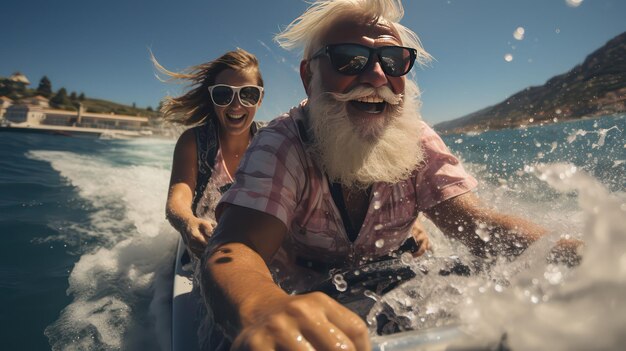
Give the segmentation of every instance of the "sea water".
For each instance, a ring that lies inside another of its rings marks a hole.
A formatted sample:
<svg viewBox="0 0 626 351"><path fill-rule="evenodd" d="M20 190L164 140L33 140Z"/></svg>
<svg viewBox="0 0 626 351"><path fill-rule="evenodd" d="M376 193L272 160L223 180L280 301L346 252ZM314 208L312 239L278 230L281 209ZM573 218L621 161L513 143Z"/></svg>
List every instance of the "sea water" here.
<svg viewBox="0 0 626 351"><path fill-rule="evenodd" d="M145 139L127 140L103 140L2 132L0 137L0 217L2 306L1 322L2 350L102 350L106 349L147 350L165 349L169 342L168 300L171 295L171 275L177 235L165 220L164 212L174 141Z"/></svg>
<svg viewBox="0 0 626 351"><path fill-rule="evenodd" d="M166 223L164 211L174 141L153 139L103 140L2 132L0 138L0 281L2 349L45 350L169 349L169 314L173 257L178 234ZM421 275L404 286L376 299L394 305L418 329L460 322L468 333L494 338L505 334L512 349L622 349L626 327L626 205L625 195L626 147L625 137L626 115L529 128L450 136L443 138L480 182L478 196L495 210L528 218L550 230L550 235L513 262L496 262L489 274L476 274L470 277ZM553 242L563 235L586 240L582 263L576 268L547 264L544 258ZM444 238L435 227L427 223L436 249L431 255L408 263L435 268L452 255L471 260L459 245Z"/></svg>

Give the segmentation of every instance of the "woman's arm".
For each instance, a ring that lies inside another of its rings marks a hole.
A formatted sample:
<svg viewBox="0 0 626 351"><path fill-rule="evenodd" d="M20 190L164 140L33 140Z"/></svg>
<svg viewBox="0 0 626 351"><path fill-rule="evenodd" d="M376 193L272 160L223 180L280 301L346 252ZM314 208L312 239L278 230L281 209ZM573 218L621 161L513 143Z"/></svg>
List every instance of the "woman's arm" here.
<svg viewBox="0 0 626 351"><path fill-rule="evenodd" d="M202 253L207 244L207 239L212 233L214 227L214 223L196 217L192 210L192 204L198 168L195 136L193 130L189 129L182 134L177 142L174 153L170 182L166 207L166 217L174 228L180 232L186 245L198 258Z"/></svg>

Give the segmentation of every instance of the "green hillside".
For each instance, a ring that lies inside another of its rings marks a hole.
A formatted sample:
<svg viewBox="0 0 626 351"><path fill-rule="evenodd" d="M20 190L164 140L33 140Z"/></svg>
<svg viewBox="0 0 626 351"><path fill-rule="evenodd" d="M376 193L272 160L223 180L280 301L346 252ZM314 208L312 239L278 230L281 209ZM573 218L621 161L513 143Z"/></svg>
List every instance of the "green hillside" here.
<svg viewBox="0 0 626 351"><path fill-rule="evenodd" d="M541 86L530 87L514 94L504 101L451 121L439 123L435 127L439 132L453 134L473 131L478 132L497 129L518 127L524 125L535 125L557 121L564 121L582 118L617 114L626 112L626 31L612 39L602 47L592 53L580 64L563 74L553 77Z"/></svg>
<svg viewBox="0 0 626 351"><path fill-rule="evenodd" d="M33 97L39 95L48 98L51 107L64 110L75 111L81 103L87 112L102 113L109 113L147 117L157 119L161 118L160 113L151 107L143 108L121 104L105 100L87 97L83 93L79 94L75 92L68 93L65 88L61 88L56 91L52 91L50 80L45 76L40 79L37 89L29 88L27 84L18 80L5 77L0 77L0 96L5 96L15 101L25 98ZM20 75L17 71L13 76Z"/></svg>

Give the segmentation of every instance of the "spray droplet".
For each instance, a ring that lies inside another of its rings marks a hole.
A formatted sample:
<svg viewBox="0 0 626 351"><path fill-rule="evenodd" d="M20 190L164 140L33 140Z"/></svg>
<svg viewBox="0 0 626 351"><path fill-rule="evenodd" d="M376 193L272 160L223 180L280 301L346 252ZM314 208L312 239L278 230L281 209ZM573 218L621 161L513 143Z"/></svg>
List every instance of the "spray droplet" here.
<svg viewBox="0 0 626 351"><path fill-rule="evenodd" d="M565 1L567 5L567 6L575 8L580 6L582 4L583 0L567 0Z"/></svg>
<svg viewBox="0 0 626 351"><path fill-rule="evenodd" d="M413 257L411 253L407 252L405 252L401 254L400 258L402 263L406 265L410 265L413 261Z"/></svg>
<svg viewBox="0 0 626 351"><path fill-rule="evenodd" d="M490 240L490 233L486 230L479 227L475 231L479 238L485 242L489 242Z"/></svg>
<svg viewBox="0 0 626 351"><path fill-rule="evenodd" d="M381 202L377 200L376 200L373 205L373 206L375 210L379 210L381 207Z"/></svg>
<svg viewBox="0 0 626 351"><path fill-rule="evenodd" d="M344 277L340 274L336 274L335 276L334 274L332 281L338 291L343 292L347 290L347 284L344 279Z"/></svg>
<svg viewBox="0 0 626 351"><path fill-rule="evenodd" d="M510 62L513 61L513 55L509 53L508 53L504 55L504 59L506 62Z"/></svg>
<svg viewBox="0 0 626 351"><path fill-rule="evenodd" d="M562 273L557 266L551 265L550 264L547 268L546 272L544 272L544 277L549 283L553 285L557 285L561 283L563 279L563 275Z"/></svg>
<svg viewBox="0 0 626 351"><path fill-rule="evenodd" d="M375 246L378 248L382 248L383 247L385 242L384 243L384 239L379 239L375 242Z"/></svg>
<svg viewBox="0 0 626 351"><path fill-rule="evenodd" d="M375 301L379 301L380 297L377 294L370 290L365 290L363 294L367 297L370 298Z"/></svg>
<svg viewBox="0 0 626 351"><path fill-rule="evenodd" d="M519 27L514 31L513 36L516 40L520 40L520 41L524 39L525 30L523 27Z"/></svg>
<svg viewBox="0 0 626 351"><path fill-rule="evenodd" d="M382 224L378 224L374 226L374 230L375 230L377 231L382 229L383 227L383 225Z"/></svg>

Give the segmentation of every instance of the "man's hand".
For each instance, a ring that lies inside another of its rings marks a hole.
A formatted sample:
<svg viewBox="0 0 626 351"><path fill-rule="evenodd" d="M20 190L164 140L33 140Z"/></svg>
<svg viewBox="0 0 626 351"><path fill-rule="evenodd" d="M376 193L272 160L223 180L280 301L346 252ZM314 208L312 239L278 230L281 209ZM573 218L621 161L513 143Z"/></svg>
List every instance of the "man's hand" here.
<svg viewBox="0 0 626 351"><path fill-rule="evenodd" d="M431 249L431 245L429 239L428 234L418 218L414 223L411 229L411 233L413 238L418 246L418 250L412 253L414 258L423 255L426 251Z"/></svg>
<svg viewBox="0 0 626 351"><path fill-rule="evenodd" d="M181 234L187 247L196 257L200 258L203 253L216 225L215 221L201 219L194 216L187 220Z"/></svg>
<svg viewBox="0 0 626 351"><path fill-rule="evenodd" d="M580 240L576 239L565 239L565 238L557 241L556 245L551 250L548 256L548 262L553 263L561 263L565 264L570 267L579 265L582 259L582 251L584 246L584 242Z"/></svg>
<svg viewBox="0 0 626 351"><path fill-rule="evenodd" d="M366 350L370 350L368 331L364 322L355 314L323 293L316 292L302 295L288 295L269 301L262 301L263 305L255 309L262 312L255 313L255 322L250 325L244 325L241 332L234 341L231 350Z"/></svg>

